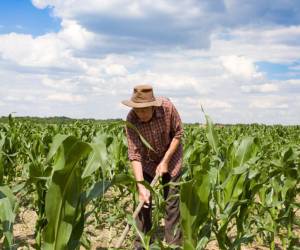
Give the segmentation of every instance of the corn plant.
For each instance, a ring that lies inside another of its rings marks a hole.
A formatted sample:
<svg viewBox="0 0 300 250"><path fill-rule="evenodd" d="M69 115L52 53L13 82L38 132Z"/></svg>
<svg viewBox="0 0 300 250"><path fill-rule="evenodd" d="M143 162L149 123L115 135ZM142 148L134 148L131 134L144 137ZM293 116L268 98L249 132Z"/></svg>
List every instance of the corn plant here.
<svg viewBox="0 0 300 250"><path fill-rule="evenodd" d="M3 245L3 249L15 249L14 243L13 232L13 224L15 219L17 207L17 204L16 199L12 192L8 186L0 186L0 239L4 238Z"/></svg>
<svg viewBox="0 0 300 250"><path fill-rule="evenodd" d="M207 123L206 130L206 142L193 141L193 146L184 150L188 158L186 163L190 166L186 182L181 185L181 207L182 225L184 236L184 249L202 249L213 236L217 239L220 249L239 249L242 244L247 244L253 241L257 233L263 232L263 239L270 242L270 248L275 250L275 236L281 236L284 245L289 249L297 244L291 229L295 226L295 214L297 186L299 182L299 155L293 152L291 148L284 152L282 158L276 161L266 161L261 145L266 146L258 138L247 136L240 138L224 138L225 143L219 139L218 134L209 117L206 116ZM280 228L284 227L287 233L280 235ZM261 202L254 201L260 196ZM249 131L239 131L244 133ZM255 213L259 213L258 217Z"/></svg>
<svg viewBox="0 0 300 250"><path fill-rule="evenodd" d="M35 233L36 241L34 247L38 249L77 249L81 244L88 248L88 239L84 229L87 221L95 226L107 225L106 221L111 226L120 225L128 215L128 210L117 206L125 198L127 207L135 202L136 189L127 157L127 148L123 122L73 121L68 122L49 120L21 119L9 117L0 126L0 168L1 206L5 206L6 210L1 209L1 226L0 231L2 248L14 248L18 245L14 242L12 228L18 205L14 196L17 196L20 206L35 211L37 215ZM184 159L180 198L181 202L180 206L182 217L181 224L184 236L183 249L203 249L211 240L216 240L220 249L238 249L243 245L248 245L254 242L265 245L274 250L277 243L284 249L299 249L299 215L300 151L300 126L264 125L259 124L224 126L214 125L207 115L206 129L195 125L185 125L185 132L183 140L184 150ZM146 248L159 249L171 249L158 238L151 246L147 240L160 225L160 220L163 216L164 203L158 187L153 194L155 200L153 229L147 235L143 235ZM110 202L102 198L106 190L111 187L118 192L110 198ZM87 220L92 214L96 220Z"/></svg>
<svg viewBox="0 0 300 250"><path fill-rule="evenodd" d="M45 200L45 207L47 223L43 235L44 240L43 249L77 249L80 245L80 240L83 232L85 217L85 210L86 206L91 199L103 194L103 186L108 187L107 183L103 182L94 184L88 192L84 191L84 178L91 174L97 165L96 161L102 159L98 151L93 150L93 146L87 143L81 141L72 136L62 135L57 135L54 140L47 159L55 158L51 177ZM82 161L90 155L86 165L81 165ZM97 189L102 190L97 192Z"/></svg>

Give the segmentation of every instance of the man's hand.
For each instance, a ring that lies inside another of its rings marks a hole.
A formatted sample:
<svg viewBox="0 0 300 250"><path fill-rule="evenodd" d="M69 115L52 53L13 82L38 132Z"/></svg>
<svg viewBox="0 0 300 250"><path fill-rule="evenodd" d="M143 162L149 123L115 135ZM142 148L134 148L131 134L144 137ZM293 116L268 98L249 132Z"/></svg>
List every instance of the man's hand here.
<svg viewBox="0 0 300 250"><path fill-rule="evenodd" d="M168 172L168 163L164 161L161 161L159 165L158 165L156 170L156 174L159 174L161 176L166 173Z"/></svg>
<svg viewBox="0 0 300 250"><path fill-rule="evenodd" d="M138 185L139 199L140 202L144 202L144 207L147 208L149 207L150 203L150 192L144 185L139 183Z"/></svg>

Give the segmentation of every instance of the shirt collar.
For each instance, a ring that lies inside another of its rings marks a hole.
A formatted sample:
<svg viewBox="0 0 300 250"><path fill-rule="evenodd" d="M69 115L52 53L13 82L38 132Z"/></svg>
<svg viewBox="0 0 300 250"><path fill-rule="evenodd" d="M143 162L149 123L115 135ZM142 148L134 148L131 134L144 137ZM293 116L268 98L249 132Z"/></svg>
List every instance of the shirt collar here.
<svg viewBox="0 0 300 250"><path fill-rule="evenodd" d="M159 118L163 117L164 114L163 109L160 105L159 107L154 107L154 112L153 116L157 117L155 118Z"/></svg>

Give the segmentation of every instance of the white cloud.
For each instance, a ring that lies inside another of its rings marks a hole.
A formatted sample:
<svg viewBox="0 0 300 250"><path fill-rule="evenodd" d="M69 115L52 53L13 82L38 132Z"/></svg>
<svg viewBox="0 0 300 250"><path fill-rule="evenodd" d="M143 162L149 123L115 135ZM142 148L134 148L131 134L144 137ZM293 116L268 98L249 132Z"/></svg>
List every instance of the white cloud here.
<svg viewBox="0 0 300 250"><path fill-rule="evenodd" d="M65 21L62 22L62 30L57 33L50 33L40 36L34 38L33 36L26 34L9 33L9 34L0 35L0 55L3 59L12 61L23 66L42 67L67 68L79 69L83 67L81 61L72 55L73 51L85 48L89 42L93 41L93 34L81 27L74 21Z"/></svg>
<svg viewBox="0 0 300 250"><path fill-rule="evenodd" d="M285 99L279 96L273 96L271 97L257 97L250 101L249 106L250 108L267 109L286 109L290 107Z"/></svg>
<svg viewBox="0 0 300 250"><path fill-rule="evenodd" d="M232 108L232 105L229 103L224 101L209 99L202 99L204 100L200 100L200 102L204 108L211 109L228 109Z"/></svg>
<svg viewBox="0 0 300 250"><path fill-rule="evenodd" d="M3 99L6 101L13 102L18 101L21 99L19 97L8 95L9 96L5 96Z"/></svg>
<svg viewBox="0 0 300 250"><path fill-rule="evenodd" d="M211 35L221 30L236 30L237 27L262 27L260 34L262 34L265 27L279 26L283 20L277 17L282 15L289 16L290 23L296 27L287 30L282 26L283 31L266 32L264 39L278 40L278 42L290 43L290 37L298 34L297 25L300 21L297 12L300 8L298 3L292 0L285 0L283 5L282 0L266 1L259 2L253 1L246 4L242 4L238 1L227 0L225 1L206 1L191 0L177 1L175 4L168 0L156 0L154 5L152 1L146 0L133 1L131 0L88 0L84 1L74 0L31 0L36 7L41 8L51 7L54 14L63 20L77 20L79 25L99 35L107 35L111 45L117 41L119 46L117 48L123 51L150 48L162 48L169 49L170 47L193 48L208 48L210 44L210 39ZM238 36L245 36L238 34L232 34Z"/></svg>
<svg viewBox="0 0 300 250"><path fill-rule="evenodd" d="M57 78L52 78L48 76L44 76L44 77L42 80L42 84L45 86L55 89L66 91L70 91L75 90L77 85L78 85L78 79L73 79L67 78L63 79Z"/></svg>
<svg viewBox="0 0 300 250"><path fill-rule="evenodd" d="M265 83L267 84L255 85L243 85L241 86L241 90L246 93L256 92L265 93L278 92L279 90L279 86L275 84L269 83Z"/></svg>
<svg viewBox="0 0 300 250"><path fill-rule="evenodd" d="M290 27L274 26L276 27L248 28L244 28L232 29L225 32L214 33L211 38L211 46L209 51L202 51L198 54L204 56L206 55L227 56L238 55L249 59L253 62L258 61L264 61L276 63L290 63L298 60L300 52L300 47L297 41L300 39L299 35L300 25L293 28L294 34L287 37L287 33L292 33ZM279 37L285 37L286 39L279 39Z"/></svg>
<svg viewBox="0 0 300 250"><path fill-rule="evenodd" d="M188 104L186 105L191 105L196 107L201 108L201 106L205 109L203 110L218 109L231 109L232 107L232 105L228 102L216 99L208 98L193 98L187 97L184 101Z"/></svg>
<svg viewBox="0 0 300 250"><path fill-rule="evenodd" d="M8 95L3 97L3 101L8 102L14 103L25 102L35 102L37 99L37 97L33 95L31 95L28 93L24 95L25 94L21 95L20 93L12 93L12 95Z"/></svg>
<svg viewBox="0 0 300 250"><path fill-rule="evenodd" d="M250 79L256 77L257 77L256 67L253 61L249 59L242 56L230 55L232 56L225 56L221 57L221 60L225 69L230 73L233 75L239 76L243 78Z"/></svg>
<svg viewBox="0 0 300 250"><path fill-rule="evenodd" d="M48 67L54 66L61 67L65 67L66 59L70 58L69 52L63 44L56 38L54 34L49 34L36 38L34 38L30 35L11 33L6 35L0 35L0 54L3 59L12 61L18 64L25 66Z"/></svg>
<svg viewBox="0 0 300 250"><path fill-rule="evenodd" d="M49 6L53 6L56 1L55 0L51 1L47 0L32 0L32 3L36 8L43 9Z"/></svg>
<svg viewBox="0 0 300 250"><path fill-rule="evenodd" d="M198 80L195 78L191 76L179 74L173 75L166 72L162 73L158 73L149 71L136 77L140 79L139 82L146 82L151 83L158 88L162 90L180 90L185 88L189 88L192 90L196 90L198 84Z"/></svg>
<svg viewBox="0 0 300 250"><path fill-rule="evenodd" d="M86 98L84 96L80 95L76 95L68 93L55 93L47 96L47 100L51 101L68 102L72 103L75 102L82 102L86 101Z"/></svg>
<svg viewBox="0 0 300 250"><path fill-rule="evenodd" d="M126 112L119 106L120 100L130 97L133 85L147 82L154 86L156 94L173 98L185 121L198 121L201 114L200 104L218 122L277 122L299 123L298 113L299 105L294 101L299 93L299 81L295 79L289 80L268 79L268 74L256 66L259 61L284 63L290 65L299 60L300 51L299 36L300 25L296 24L287 26L280 25L270 17L275 11L280 1L274 0L270 10L270 3L255 2L242 5L239 1L227 0L223 2L190 0L179 1L176 5L167 0L159 0L154 3L148 0L135 1L125 0L89 0L85 1L71 0L32 0L35 6L42 9L50 6L57 17L61 18L61 29L56 33L50 33L35 37L29 34L13 33L0 35L0 73L1 77L0 98L6 106L1 106L0 112L6 114L8 110L31 115L67 115L73 117L93 117L102 118L126 116ZM289 12L295 4L287 0L283 10ZM262 17L259 13L267 9L269 15ZM289 70L297 70L297 65Z"/></svg>
<svg viewBox="0 0 300 250"><path fill-rule="evenodd" d="M108 75L113 75L120 76L128 74L128 73L126 69L123 65L117 64L112 64L108 65L105 69L105 70Z"/></svg>
<svg viewBox="0 0 300 250"><path fill-rule="evenodd" d="M291 80L286 80L285 82L291 85L298 86L300 86L300 79L289 79Z"/></svg>
<svg viewBox="0 0 300 250"><path fill-rule="evenodd" d="M57 36L62 42L66 42L69 46L70 48L75 49L84 49L94 38L95 40L95 35L91 32L88 31L77 23L76 21L72 20L62 20L61 27L62 25L62 29L57 35Z"/></svg>
<svg viewBox="0 0 300 250"><path fill-rule="evenodd" d="M244 41L246 42L250 40L252 42L256 41L257 44L261 43L266 44L272 45L277 44L288 44L293 45L293 43L298 42L300 38L300 26L279 26L277 27L263 28L259 28L255 30L251 29L243 29L237 30L233 32L232 33L233 36L240 37Z"/></svg>
<svg viewBox="0 0 300 250"><path fill-rule="evenodd" d="M204 13L200 10L205 7L204 4L199 3L195 6L195 1L188 0L179 2L175 5L168 1L164 0L157 0L154 5L153 2L146 0L137 1L125 0L87 0L84 2L80 1L68 0L63 1L57 0L32 0L32 3L37 7L42 9L49 6L54 7L55 14L61 17L74 17L79 15L96 13L101 14L107 14L112 15L116 17L120 16L124 17L137 18L141 18L149 16L152 13L163 13L169 15L181 14L185 17L196 17Z"/></svg>

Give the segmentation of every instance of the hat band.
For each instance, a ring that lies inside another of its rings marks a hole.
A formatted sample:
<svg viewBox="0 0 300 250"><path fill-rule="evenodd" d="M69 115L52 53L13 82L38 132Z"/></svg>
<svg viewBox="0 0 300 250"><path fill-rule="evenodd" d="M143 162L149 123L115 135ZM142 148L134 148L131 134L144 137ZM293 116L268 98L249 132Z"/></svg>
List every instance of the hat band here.
<svg viewBox="0 0 300 250"><path fill-rule="evenodd" d="M136 103L146 103L156 101L155 98L152 98L149 100L141 98L131 98L131 102L132 101Z"/></svg>

